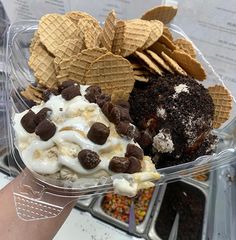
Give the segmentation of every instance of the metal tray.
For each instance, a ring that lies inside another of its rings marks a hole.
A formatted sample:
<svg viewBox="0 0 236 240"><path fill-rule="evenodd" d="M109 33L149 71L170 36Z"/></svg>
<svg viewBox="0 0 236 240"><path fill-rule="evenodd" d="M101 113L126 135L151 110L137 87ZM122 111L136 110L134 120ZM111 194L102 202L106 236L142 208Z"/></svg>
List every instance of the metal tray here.
<svg viewBox="0 0 236 240"><path fill-rule="evenodd" d="M205 205L203 223L202 236L202 240L207 240L208 238L207 239L208 234L207 233L208 229L207 228L209 211L210 197L209 198L210 192L210 188L206 187L200 183L199 182L199 181L191 179L190 179L181 180L181 181L198 189L204 194L205 198ZM149 226L149 229L147 229L147 238L150 240L161 240L161 239L157 234L156 230L155 229L155 223L160 211L163 198L164 198L165 192L167 185L168 184L163 184L157 197L157 202L155 206L156 206L151 223Z"/></svg>
<svg viewBox="0 0 236 240"><path fill-rule="evenodd" d="M84 211L88 211L89 213L90 209L90 208L94 202L94 200L95 202L97 198L96 196L94 197L90 197L90 196L87 198L81 199L77 201L76 206L79 209Z"/></svg>
<svg viewBox="0 0 236 240"><path fill-rule="evenodd" d="M140 224L136 226L136 230L133 233L129 232L129 225L126 223L114 218L110 216L104 212L101 206L103 198L104 197L99 197L95 203L94 204L91 210L91 214L95 217L105 222L123 230L130 233L131 234L139 237L143 237L143 235L145 232L147 228L147 225L152 216L152 211L153 207L155 204L156 198L159 193L159 186L155 187L151 200L150 200L147 212L143 222Z"/></svg>

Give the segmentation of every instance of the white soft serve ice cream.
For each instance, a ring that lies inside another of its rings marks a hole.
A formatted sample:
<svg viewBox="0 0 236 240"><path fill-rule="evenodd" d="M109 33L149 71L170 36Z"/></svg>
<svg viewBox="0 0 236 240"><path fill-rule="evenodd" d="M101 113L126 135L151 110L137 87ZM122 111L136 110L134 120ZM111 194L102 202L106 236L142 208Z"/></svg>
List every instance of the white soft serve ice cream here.
<svg viewBox="0 0 236 240"><path fill-rule="evenodd" d="M77 95L70 100L66 100L62 95L51 95L49 100L31 108L35 115L42 109L47 108L51 110L47 115L48 120L55 125L56 129L54 135L45 141L37 133L37 127L35 132L29 133L22 125L21 119L27 114L28 110L21 113L16 113L14 117L15 140L17 148L24 162L28 168L42 175L61 173L61 177L65 179L65 169L69 170L77 177L94 177L112 175L117 172L122 172L122 168L130 169L129 173L138 172L132 170L140 164L141 168L138 171L156 171L151 162L152 161L140 159L138 160L129 156L129 164L126 162L119 163L119 158L126 158L128 146L132 153L134 145L138 146L134 140L126 137L122 137L117 133L115 124L109 121L97 103L89 102L85 97L87 86L80 86L81 95ZM104 124L109 130L109 135L104 144L98 144L92 141L88 137L88 133L94 123ZM99 161L95 167L88 168L83 166L78 159L78 153L85 149L94 152L98 155ZM111 159L113 159L113 164L111 164ZM119 157L114 159L113 157Z"/></svg>

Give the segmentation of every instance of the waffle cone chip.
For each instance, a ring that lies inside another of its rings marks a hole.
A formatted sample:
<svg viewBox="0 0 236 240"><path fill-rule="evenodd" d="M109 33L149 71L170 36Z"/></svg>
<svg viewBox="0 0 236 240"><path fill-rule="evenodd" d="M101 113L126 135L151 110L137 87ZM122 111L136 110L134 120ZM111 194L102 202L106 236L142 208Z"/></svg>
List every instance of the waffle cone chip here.
<svg viewBox="0 0 236 240"><path fill-rule="evenodd" d="M119 90L124 92L123 95L127 95L131 92L133 88L134 82L133 70L131 65L128 60L118 55L115 55L108 51L107 53L98 58L91 64L89 69L86 74L85 80L86 84L91 85L96 84L100 86L103 91L107 93L112 95L115 91Z"/></svg>
<svg viewBox="0 0 236 240"><path fill-rule="evenodd" d="M100 43L99 38L100 35L102 31L102 29L97 21L92 20L94 19L87 18L83 18L79 20L77 25L79 34L80 33L83 33L85 45L87 49L88 48L98 47Z"/></svg>
<svg viewBox="0 0 236 240"><path fill-rule="evenodd" d="M170 57L172 57L173 53L167 46L157 41L158 42L156 42L148 49L151 50L160 56L161 56L162 51L163 52Z"/></svg>
<svg viewBox="0 0 236 240"><path fill-rule="evenodd" d="M173 70L174 71L178 73L179 74L184 75L182 76L187 76L187 73L181 68L177 62L163 52L162 51L161 55L166 62L166 63L170 64L169 65Z"/></svg>
<svg viewBox="0 0 236 240"><path fill-rule="evenodd" d="M77 11L72 11L67 13L64 15L77 25L79 20L81 19L88 18L86 19L91 19L96 22L97 20L89 14L85 12Z"/></svg>
<svg viewBox="0 0 236 240"><path fill-rule="evenodd" d="M167 36L163 35L158 39L159 42L163 44L168 48L173 51L177 48L176 47L175 45Z"/></svg>
<svg viewBox="0 0 236 240"><path fill-rule="evenodd" d="M141 19L148 20L158 20L164 23L164 24L168 24L175 16L177 12L177 8L173 6L163 6L165 5L161 6L155 7L149 10L145 13L144 14L141 18Z"/></svg>
<svg viewBox="0 0 236 240"><path fill-rule="evenodd" d="M31 54L34 52L35 48L37 48L41 43L38 31L37 30L34 34L33 38L32 38L29 50Z"/></svg>
<svg viewBox="0 0 236 240"><path fill-rule="evenodd" d="M73 59L71 62L69 70L69 77L70 79L82 84L85 84L85 75L89 68L92 62L96 60L98 58L106 53L108 51L104 48L92 48L90 49L86 49L84 50L74 58Z"/></svg>
<svg viewBox="0 0 236 240"><path fill-rule="evenodd" d="M146 50L146 51L148 54L149 55L157 62L159 66L160 66L167 71L173 74L174 73L171 68L170 68L168 64L164 63L166 62L154 52L150 50Z"/></svg>
<svg viewBox="0 0 236 240"><path fill-rule="evenodd" d="M151 20L150 23L151 27L151 31L147 40L145 44L143 45L142 50L146 49L156 42L162 35L163 33L163 28L164 26L162 22L157 20Z"/></svg>
<svg viewBox="0 0 236 240"><path fill-rule="evenodd" d="M134 75L134 77L135 81L146 82L150 81L149 80L148 77L144 76L140 75L142 76L138 75Z"/></svg>
<svg viewBox="0 0 236 240"><path fill-rule="evenodd" d="M169 40L173 41L173 36L171 32L168 27L164 26L163 32L163 36L164 34L168 39L169 37Z"/></svg>
<svg viewBox="0 0 236 240"><path fill-rule="evenodd" d="M133 19L135 20L119 21L117 22L115 36L113 44L113 53L118 54L124 57L126 57L134 53L137 49L141 49L143 47L147 40L150 34L151 30L151 25L149 21L147 21L139 19Z"/></svg>
<svg viewBox="0 0 236 240"><path fill-rule="evenodd" d="M213 100L213 102L215 106L215 112L213 122L213 127L215 128L219 128L224 122L228 120L230 116L230 112L232 108L232 98L230 94L227 89L220 85L216 85L212 87L208 87L209 93L211 96Z"/></svg>
<svg viewBox="0 0 236 240"><path fill-rule="evenodd" d="M193 58L188 54L182 51L176 50L174 51L173 52L173 58L187 73L191 76L192 76L198 80L202 80L206 79L206 74L200 62Z"/></svg>
<svg viewBox="0 0 236 240"><path fill-rule="evenodd" d="M188 54L193 58L196 58L196 53L194 48L191 42L185 39L176 39L174 42L175 45L181 50L182 50Z"/></svg>
<svg viewBox="0 0 236 240"><path fill-rule="evenodd" d="M115 35L115 29L117 20L116 15L113 9L108 15L105 21L105 24L103 30L102 29L101 40L102 46L104 47L109 51L113 50L112 49L112 46Z"/></svg>
<svg viewBox="0 0 236 240"><path fill-rule="evenodd" d="M60 46L64 42L68 39L75 39L77 35L77 28L75 24L69 19L66 17L62 15L56 14L47 14L40 19L39 24L38 32L40 37L41 42L45 45L49 52L50 52L54 55L56 51Z"/></svg>
<svg viewBox="0 0 236 240"><path fill-rule="evenodd" d="M149 57L145 54L141 52L137 51L136 50L135 54L138 58L142 60L148 67L152 71L160 75L162 75L162 71Z"/></svg>
<svg viewBox="0 0 236 240"><path fill-rule="evenodd" d="M31 85L30 85L23 91L21 91L21 95L27 99L36 102L34 103L39 103L41 102L43 98L42 91L38 88L34 87Z"/></svg>

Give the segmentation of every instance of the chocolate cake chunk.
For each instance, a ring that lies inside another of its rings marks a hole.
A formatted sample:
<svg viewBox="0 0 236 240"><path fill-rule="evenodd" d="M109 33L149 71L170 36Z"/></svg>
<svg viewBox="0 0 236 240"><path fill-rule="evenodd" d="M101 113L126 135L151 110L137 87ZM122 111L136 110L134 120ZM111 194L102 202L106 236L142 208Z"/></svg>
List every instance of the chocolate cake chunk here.
<svg viewBox="0 0 236 240"><path fill-rule="evenodd" d="M136 82L133 91L131 92L129 100L131 117L140 130L148 130L152 133L153 139L152 143L144 148L145 154L150 155L156 159L160 159L163 155L171 159L171 165L179 164L182 161L192 161L196 152L203 155L205 154L203 150L204 148L208 149L215 140L211 142L209 136L212 125L214 110L214 105L211 97L206 88L191 77L178 75L166 74L162 76L156 75L151 75L148 83ZM201 147L204 142L207 142L209 146ZM191 155L187 160L182 158Z"/></svg>

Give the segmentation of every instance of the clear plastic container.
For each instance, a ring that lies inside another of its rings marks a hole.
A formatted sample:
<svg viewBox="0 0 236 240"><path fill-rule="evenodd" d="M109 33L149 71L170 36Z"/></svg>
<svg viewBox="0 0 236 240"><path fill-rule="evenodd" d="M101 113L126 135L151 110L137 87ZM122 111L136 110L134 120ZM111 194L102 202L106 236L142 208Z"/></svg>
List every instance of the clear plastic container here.
<svg viewBox="0 0 236 240"><path fill-rule="evenodd" d="M21 112L25 110L29 107L25 101L21 97L19 92L31 83L34 83L35 79L33 73L28 66L29 52L29 45L34 33L38 26L38 21L23 21L12 24L8 30L5 62L6 60L6 82L7 104L7 121L8 137L9 141L8 144L12 157L11 159L22 169L25 167L18 154L14 146L14 131L12 127L12 115L16 112ZM181 178L207 170L210 171L220 166L227 165L235 160L236 148L235 140L236 136L236 105L233 101L233 107L230 118L220 129L216 129L215 132L218 136L220 140L219 150L218 153L208 156L203 156L191 162L158 170L161 172L161 179L156 183L159 184L168 181ZM36 201L36 203L45 204L60 209L64 207L65 203L51 203L43 200L48 198L42 196L55 195L65 197L69 200L76 198L94 194L99 194L113 190L112 182L115 177L129 177L127 174L115 175L111 177L104 177L97 179L81 179L75 183L48 179L39 175L34 172L37 192L40 192L40 199L37 194L34 196L35 190L30 186L24 186L32 189L30 195L26 196L32 201ZM197 57L204 66L207 73L207 80L202 82L204 86L225 85L218 75L214 70L198 49L196 49L197 53ZM170 25L172 32L175 37L182 37L189 39L177 25ZM13 193L21 198L25 196L24 191L18 189L14 189ZM56 216L55 215L45 214L45 216L38 217L33 214L33 219ZM19 213L22 218L26 218L23 214ZM30 213L28 217L30 220Z"/></svg>

